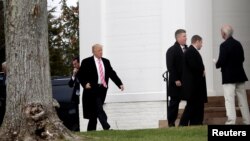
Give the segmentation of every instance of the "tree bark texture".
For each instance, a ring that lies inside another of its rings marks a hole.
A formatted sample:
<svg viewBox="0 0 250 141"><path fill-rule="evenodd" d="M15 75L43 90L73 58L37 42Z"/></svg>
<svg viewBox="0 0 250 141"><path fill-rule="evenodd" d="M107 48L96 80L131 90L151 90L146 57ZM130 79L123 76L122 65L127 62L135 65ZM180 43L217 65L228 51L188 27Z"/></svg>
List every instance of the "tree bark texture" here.
<svg viewBox="0 0 250 141"><path fill-rule="evenodd" d="M48 40L47 9L47 0L6 0L5 29L6 49L7 71L7 89L6 112L1 130L0 140L36 141L43 140L57 140L61 138L70 140L74 138L70 131L65 128L57 116L53 103L51 83L49 63Z"/></svg>

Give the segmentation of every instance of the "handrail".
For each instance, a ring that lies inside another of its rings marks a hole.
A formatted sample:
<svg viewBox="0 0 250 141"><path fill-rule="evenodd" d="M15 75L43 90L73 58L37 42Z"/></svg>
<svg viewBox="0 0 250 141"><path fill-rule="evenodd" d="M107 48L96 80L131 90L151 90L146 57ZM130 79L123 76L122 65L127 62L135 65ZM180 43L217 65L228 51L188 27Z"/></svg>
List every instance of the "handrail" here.
<svg viewBox="0 0 250 141"><path fill-rule="evenodd" d="M168 73L169 73L167 69L162 75L162 76L164 79L164 81L167 81L168 79Z"/></svg>
<svg viewBox="0 0 250 141"><path fill-rule="evenodd" d="M169 72L167 69L162 75L163 79L166 83L166 107L168 110L169 104Z"/></svg>

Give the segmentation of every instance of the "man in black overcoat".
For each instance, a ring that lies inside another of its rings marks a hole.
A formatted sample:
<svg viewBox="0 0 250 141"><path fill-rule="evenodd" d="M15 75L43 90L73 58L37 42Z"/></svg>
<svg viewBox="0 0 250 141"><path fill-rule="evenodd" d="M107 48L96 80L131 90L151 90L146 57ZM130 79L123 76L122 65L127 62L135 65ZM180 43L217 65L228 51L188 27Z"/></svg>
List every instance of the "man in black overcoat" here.
<svg viewBox="0 0 250 141"><path fill-rule="evenodd" d="M182 74L183 52L187 49L186 40L187 40L186 35L186 31L183 29L178 29L177 31L176 29L175 36L176 40L175 44L168 49L166 55L166 59L167 67L169 74L169 87L168 94L170 98L169 104L167 110L168 127L173 127L175 126L175 122L177 118L179 108L179 104L181 100L180 98L181 94L182 82Z"/></svg>
<svg viewBox="0 0 250 141"><path fill-rule="evenodd" d="M179 126L197 125L201 125L203 124L204 112L204 105L207 101L207 92L206 85L205 72L205 68L203 63L202 58L199 52L202 46L202 38L198 35L194 35L191 40L192 44L187 50L184 54L183 68L182 83L182 97L181 95L182 100L186 100L187 102L182 116L180 120Z"/></svg>
<svg viewBox="0 0 250 141"><path fill-rule="evenodd" d="M82 86L84 90L83 91L82 101L83 107L83 114L84 118L89 119L87 130L88 131L96 130L97 122L97 118L98 118L104 130L109 130L110 126L108 122L107 121L107 116L103 108L103 105L107 94L109 78L123 91L124 87L122 82L116 73L113 69L108 59L102 57L102 50L103 46L99 44L96 44L92 46L92 50L93 56L87 58L83 60L82 60L80 68L80 75L79 79Z"/></svg>

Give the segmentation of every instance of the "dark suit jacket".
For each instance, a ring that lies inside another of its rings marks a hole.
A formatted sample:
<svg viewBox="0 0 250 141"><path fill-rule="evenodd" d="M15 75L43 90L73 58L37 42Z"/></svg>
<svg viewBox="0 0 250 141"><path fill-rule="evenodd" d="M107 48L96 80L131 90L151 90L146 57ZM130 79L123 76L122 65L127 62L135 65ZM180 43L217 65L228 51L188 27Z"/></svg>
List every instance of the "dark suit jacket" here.
<svg viewBox="0 0 250 141"><path fill-rule="evenodd" d="M73 87L73 91L71 101L77 103L75 104L79 104L79 95L76 95L76 92L77 90L80 91L80 83L78 77L79 79L79 72L77 72L77 73L74 80L73 81L72 76L69 82L68 83L69 87Z"/></svg>
<svg viewBox="0 0 250 141"><path fill-rule="evenodd" d="M96 89L98 86L98 74L97 69L95 63L94 56L82 60L80 70L80 75L79 79L81 84L83 87L84 88L87 83L90 83L91 87L91 89L84 89L83 94L83 110L84 118L86 118L88 119L94 116L95 116L96 112L95 104L96 96L100 96L97 94L96 93ZM105 80L108 86L109 78L119 87L123 84L122 83L120 79L115 72L112 67L109 60L105 58L102 58L105 70ZM103 103L105 101L107 89L103 92L104 94L100 97L102 100Z"/></svg>
<svg viewBox="0 0 250 141"><path fill-rule="evenodd" d="M183 56L183 52L181 47L179 43L175 42L175 44L168 49L166 54L166 58L167 68L169 72L169 96L174 97L180 97L180 87L176 87L175 81L177 80L181 80L182 78L182 72ZM187 46L184 47L187 48Z"/></svg>
<svg viewBox="0 0 250 141"><path fill-rule="evenodd" d="M0 73L0 127L1 125L2 124L5 113L6 101L6 83L5 85L6 81L6 76L2 73Z"/></svg>
<svg viewBox="0 0 250 141"><path fill-rule="evenodd" d="M207 102L207 93L205 76L203 76L204 70L205 70L201 55L200 54L195 47L191 45L184 54L183 66L182 85L182 99L185 100L189 100L197 102L197 100L203 102Z"/></svg>
<svg viewBox="0 0 250 141"><path fill-rule="evenodd" d="M243 48L240 42L236 40L232 37L231 37L226 40L220 45L220 49L219 58L216 64L216 68L221 68L222 76L222 84L231 83L235 83L244 82L248 80L243 67L244 57L244 53Z"/></svg>

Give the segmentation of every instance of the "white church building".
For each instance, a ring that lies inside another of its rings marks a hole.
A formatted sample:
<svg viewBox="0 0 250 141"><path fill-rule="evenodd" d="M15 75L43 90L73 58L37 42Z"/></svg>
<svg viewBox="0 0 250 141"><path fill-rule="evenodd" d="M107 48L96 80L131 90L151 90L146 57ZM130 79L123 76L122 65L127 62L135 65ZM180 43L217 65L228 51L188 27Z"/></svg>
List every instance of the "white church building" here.
<svg viewBox="0 0 250 141"><path fill-rule="evenodd" d="M223 95L220 70L216 69L212 59L218 59L219 45L223 41L220 34L220 29L223 24L230 24L234 29L234 37L242 43L245 53L245 61L244 66L246 72L250 80L250 7L250 0L79 0L80 18L80 58L82 59L92 55L91 46L97 42L103 45L104 56L110 60L113 68L124 83L125 89L122 93L111 80L109 83L109 88L106 101L104 108L108 116L108 121L111 125L111 129L120 130L158 128L159 120L165 120L167 111L166 108L166 84L163 80L162 74L166 71L166 50L175 43L174 33L177 29L182 28L186 30L188 39L187 44L190 45L190 39L195 33L203 37L203 47L200 52L202 56L206 71L206 75L208 96ZM82 119L82 113L80 119L81 127L81 131L86 131L88 120ZM250 89L250 84L248 81L245 86ZM98 131L103 129L98 123ZM80 106L80 114L82 112L81 105Z"/></svg>

